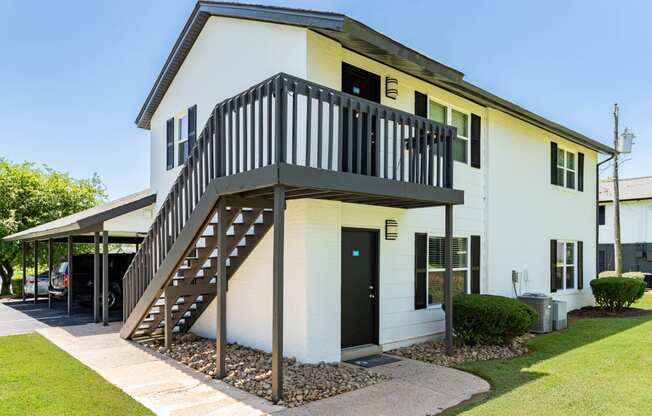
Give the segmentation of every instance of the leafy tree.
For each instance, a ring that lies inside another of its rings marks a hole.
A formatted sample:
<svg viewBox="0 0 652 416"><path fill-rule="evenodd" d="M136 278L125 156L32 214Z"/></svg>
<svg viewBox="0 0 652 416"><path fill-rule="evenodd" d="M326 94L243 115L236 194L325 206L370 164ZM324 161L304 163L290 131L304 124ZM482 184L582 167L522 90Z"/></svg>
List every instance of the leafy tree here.
<svg viewBox="0 0 652 416"><path fill-rule="evenodd" d="M94 206L106 199L106 189L96 173L89 179L74 179L66 173L56 171L46 166L40 167L28 162L16 164L0 158L0 278L2 282L0 294L8 294L14 269L20 264L21 258L20 242L3 241L3 237L71 214Z"/></svg>

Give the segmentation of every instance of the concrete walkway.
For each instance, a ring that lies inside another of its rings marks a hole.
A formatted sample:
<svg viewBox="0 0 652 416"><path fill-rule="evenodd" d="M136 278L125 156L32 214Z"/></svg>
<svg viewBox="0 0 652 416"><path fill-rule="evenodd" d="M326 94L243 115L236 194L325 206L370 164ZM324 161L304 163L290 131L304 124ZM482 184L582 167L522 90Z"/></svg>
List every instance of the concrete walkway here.
<svg viewBox="0 0 652 416"><path fill-rule="evenodd" d="M207 376L137 344L123 340L119 336L119 323L105 327L94 324L57 328L51 327L36 330L42 335L114 384L159 415L228 415L249 416L259 415L290 416L373 416L432 415L489 390L489 383L477 377L457 370L405 359L399 362L374 368L373 371L391 376L389 381L291 409L276 406L265 400Z"/></svg>
<svg viewBox="0 0 652 416"><path fill-rule="evenodd" d="M391 380L355 391L310 403L300 407L278 412L275 416L396 416L411 415L418 416L433 415L469 399L476 395L488 392L490 388L489 383L478 377L455 369L427 364L419 361L403 359L398 362L373 368L372 371L390 376Z"/></svg>
<svg viewBox="0 0 652 416"><path fill-rule="evenodd" d="M106 327L94 324L71 327L39 329L36 331L108 380L158 415L250 416L265 415L283 409L263 399L197 372L181 364L137 344L123 340L119 336L120 324L116 323Z"/></svg>

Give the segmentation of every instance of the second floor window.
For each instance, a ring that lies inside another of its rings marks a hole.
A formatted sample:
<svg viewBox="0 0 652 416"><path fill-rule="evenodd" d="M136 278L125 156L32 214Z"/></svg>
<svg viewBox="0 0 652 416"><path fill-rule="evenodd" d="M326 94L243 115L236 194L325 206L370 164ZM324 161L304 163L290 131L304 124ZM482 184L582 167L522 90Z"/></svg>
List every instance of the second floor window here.
<svg viewBox="0 0 652 416"><path fill-rule="evenodd" d="M178 119L178 133L177 137L178 147L178 165L182 165L186 161L188 157L189 148L188 141L188 115L186 114Z"/></svg>
<svg viewBox="0 0 652 416"><path fill-rule="evenodd" d="M470 129L469 122L469 115L441 104L431 100L430 99L428 109L428 118L439 123L451 125L457 128L457 137L453 144L453 160L463 163L468 163L469 133Z"/></svg>
<svg viewBox="0 0 652 416"><path fill-rule="evenodd" d="M576 189L576 157L575 153L559 148L557 151L557 184L570 189Z"/></svg>

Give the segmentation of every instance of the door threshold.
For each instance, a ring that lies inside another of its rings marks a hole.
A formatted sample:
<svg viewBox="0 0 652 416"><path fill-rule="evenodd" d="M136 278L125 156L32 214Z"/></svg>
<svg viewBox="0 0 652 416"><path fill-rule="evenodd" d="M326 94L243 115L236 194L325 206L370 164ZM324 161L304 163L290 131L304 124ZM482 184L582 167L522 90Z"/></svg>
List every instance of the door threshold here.
<svg viewBox="0 0 652 416"><path fill-rule="evenodd" d="M347 361L378 354L382 354L382 347L378 345L374 344L364 344L364 345L342 348L341 353L341 361Z"/></svg>

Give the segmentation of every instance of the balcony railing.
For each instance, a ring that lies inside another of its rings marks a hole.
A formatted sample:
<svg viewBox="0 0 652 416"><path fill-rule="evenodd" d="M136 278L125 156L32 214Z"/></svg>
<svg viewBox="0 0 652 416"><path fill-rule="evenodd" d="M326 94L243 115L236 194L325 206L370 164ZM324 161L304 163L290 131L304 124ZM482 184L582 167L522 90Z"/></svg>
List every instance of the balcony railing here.
<svg viewBox="0 0 652 416"><path fill-rule="evenodd" d="M233 175L279 163L284 163L332 171L379 177L388 180L451 188L453 184L452 144L456 134L455 128L285 74L280 73L215 106L152 225L124 277L124 318L128 317L161 265L209 185L215 178Z"/></svg>

